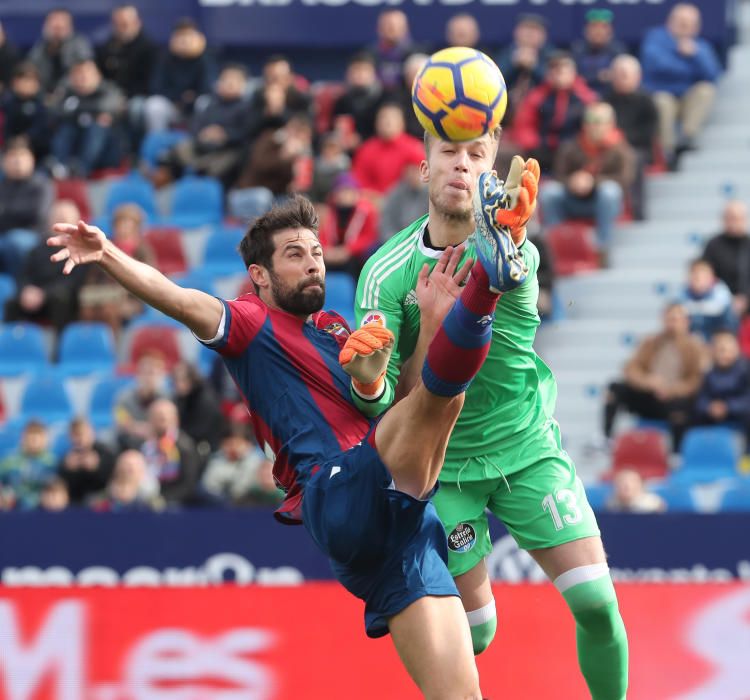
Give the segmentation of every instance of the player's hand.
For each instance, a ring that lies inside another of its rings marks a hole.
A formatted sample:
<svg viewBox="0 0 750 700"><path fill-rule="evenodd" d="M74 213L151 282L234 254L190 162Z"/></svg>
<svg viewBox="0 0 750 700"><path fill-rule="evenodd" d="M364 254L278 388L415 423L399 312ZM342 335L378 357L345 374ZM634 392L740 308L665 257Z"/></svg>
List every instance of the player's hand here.
<svg viewBox="0 0 750 700"><path fill-rule="evenodd" d="M522 156L516 155L512 159L508 174L504 184L504 189L511 198L512 208L505 210L500 208L496 215L497 222L501 225L509 228L514 242L518 247L526 237L526 226L536 207L539 181L540 177L540 167L537 159L531 158L524 162Z"/></svg>
<svg viewBox="0 0 750 700"><path fill-rule="evenodd" d="M58 223L53 226L53 231L59 234L48 238L47 245L51 247L61 247L62 249L52 255L50 259L54 262L66 261L62 273L69 275L76 265L97 262L102 259L106 243L106 235L97 227L89 225L81 220L77 225Z"/></svg>
<svg viewBox="0 0 750 700"><path fill-rule="evenodd" d="M339 354L339 361L345 372L361 385L370 385L379 380L385 373L394 345L394 336L392 332L384 327L380 320L366 324L351 334Z"/></svg>
<svg viewBox="0 0 750 700"><path fill-rule="evenodd" d="M430 273L427 263L423 266L419 274L416 290L417 301L420 311L421 323L432 326L435 331L452 307L455 301L461 294L462 286L468 275L474 261L470 258L466 260L462 266L457 268L466 247L462 244L456 247L448 246L443 252L437 263Z"/></svg>

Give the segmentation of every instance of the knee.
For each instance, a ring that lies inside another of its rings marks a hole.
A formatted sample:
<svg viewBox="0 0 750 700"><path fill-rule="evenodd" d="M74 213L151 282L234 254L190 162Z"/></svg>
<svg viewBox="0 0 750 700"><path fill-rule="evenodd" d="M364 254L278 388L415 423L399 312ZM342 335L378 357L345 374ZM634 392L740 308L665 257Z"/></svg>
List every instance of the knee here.
<svg viewBox="0 0 750 700"><path fill-rule="evenodd" d="M553 206L562 200L565 195L565 189L561 182L554 181L549 181L539 190L539 203L543 210L546 207Z"/></svg>
<svg viewBox="0 0 750 700"><path fill-rule="evenodd" d="M622 202L623 196L621 186L615 180L602 180L597 187L597 197L604 202L619 206Z"/></svg>
<svg viewBox="0 0 750 700"><path fill-rule="evenodd" d="M496 632L497 626L496 605L493 597L490 602L479 609L467 612L467 618L469 623L474 653L475 656L480 654L487 649L494 638Z"/></svg>

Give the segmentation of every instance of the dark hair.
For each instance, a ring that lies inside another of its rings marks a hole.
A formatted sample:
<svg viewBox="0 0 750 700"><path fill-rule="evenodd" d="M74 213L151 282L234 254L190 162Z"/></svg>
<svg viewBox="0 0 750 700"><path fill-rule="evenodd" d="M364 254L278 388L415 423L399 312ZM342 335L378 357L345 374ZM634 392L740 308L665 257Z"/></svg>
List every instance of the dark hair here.
<svg viewBox="0 0 750 700"><path fill-rule="evenodd" d="M47 427L44 423L37 419L31 419L24 425L23 429L23 433L34 432L42 432L47 433Z"/></svg>
<svg viewBox="0 0 750 700"><path fill-rule="evenodd" d="M712 263L707 259L702 257L698 257L690 261L689 266L689 270L693 269L700 266L706 266L711 269L711 271L715 273L714 267Z"/></svg>
<svg viewBox="0 0 750 700"><path fill-rule="evenodd" d="M254 221L239 245L239 251L247 268L254 264L260 265L272 270L272 258L275 248L273 235L281 230L302 228L312 230L317 236L318 228L318 215L313 205L307 198L300 196L294 196L283 204L273 208L268 212Z"/></svg>
<svg viewBox="0 0 750 700"><path fill-rule="evenodd" d="M234 71L238 72L242 74L244 78L248 78L248 71L246 66L240 63L236 62L231 62L223 65L218 73L221 74L227 71Z"/></svg>
<svg viewBox="0 0 750 700"><path fill-rule="evenodd" d="M360 51L355 54L350 58L348 62L348 67L354 64L363 63L367 63L371 65L375 66L376 62L375 58L371 52L365 51Z"/></svg>
<svg viewBox="0 0 750 700"><path fill-rule="evenodd" d="M32 77L38 80L40 79L39 71L36 65L29 61L24 61L17 64L12 71L12 78Z"/></svg>
<svg viewBox="0 0 750 700"><path fill-rule="evenodd" d="M172 32L177 32L181 31L190 30L200 31L198 26L194 19L190 17L181 17L174 23L173 27Z"/></svg>
<svg viewBox="0 0 750 700"><path fill-rule="evenodd" d="M280 53L276 53L269 56L264 62L263 67L277 63L285 62L291 65L291 61L289 59L286 55Z"/></svg>

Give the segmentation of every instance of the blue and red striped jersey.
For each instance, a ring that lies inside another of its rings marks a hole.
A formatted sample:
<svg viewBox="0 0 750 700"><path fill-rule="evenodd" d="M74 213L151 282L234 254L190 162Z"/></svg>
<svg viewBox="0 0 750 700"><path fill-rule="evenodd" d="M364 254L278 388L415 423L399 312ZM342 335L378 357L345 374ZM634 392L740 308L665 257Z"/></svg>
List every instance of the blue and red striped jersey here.
<svg viewBox="0 0 750 700"><path fill-rule="evenodd" d="M219 352L249 409L258 442L274 463L274 477L287 496L276 512L277 518L286 523L301 523L301 507L304 485L319 464L363 441L373 422L355 407L351 398L349 377L340 366L338 359L339 351L350 334L345 320L337 314L323 311L315 313L306 321L286 312L270 308L255 294L248 294L231 301L223 301L226 315L222 337L206 344Z"/></svg>

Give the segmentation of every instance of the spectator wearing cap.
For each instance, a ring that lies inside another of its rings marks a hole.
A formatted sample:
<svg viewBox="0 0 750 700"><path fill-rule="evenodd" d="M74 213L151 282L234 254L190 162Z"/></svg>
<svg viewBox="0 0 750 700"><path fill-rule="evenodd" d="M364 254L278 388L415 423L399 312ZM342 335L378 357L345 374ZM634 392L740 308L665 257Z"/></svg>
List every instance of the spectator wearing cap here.
<svg viewBox="0 0 750 700"><path fill-rule="evenodd" d="M575 61L568 52L558 51L550 54L547 64L544 81L528 93L520 105L512 127L510 139L529 155L538 159L543 172L551 168L558 148L564 141L574 138L580 128L586 106L596 101L596 95L577 73Z"/></svg>
<svg viewBox="0 0 750 700"><path fill-rule="evenodd" d="M4 116L3 125L4 140L6 144L16 137L23 137L27 139L36 159L40 161L48 154L51 128L51 119L41 88L38 69L33 63L26 61L15 66L8 88L4 90L0 99L0 108Z"/></svg>
<svg viewBox="0 0 750 700"><path fill-rule="evenodd" d="M363 195L355 177L348 172L337 177L325 208L321 216L319 235L327 270L347 271L356 279L365 261L378 242L378 213L373 203Z"/></svg>
<svg viewBox="0 0 750 700"><path fill-rule="evenodd" d="M607 90L610 82L610 67L613 60L616 56L626 51L626 46L615 37L613 23L613 12L605 8L592 8L585 13L584 38L575 41L571 48L579 74L587 83L590 87L601 95Z"/></svg>
<svg viewBox="0 0 750 700"><path fill-rule="evenodd" d="M214 58L208 50L205 36L191 18L183 18L177 21L171 33L167 49L163 51L153 71L150 89L151 96L146 99L144 106L145 131L164 131L176 124L184 124L192 113L195 101L199 96L210 92L214 81L216 72Z"/></svg>
<svg viewBox="0 0 750 700"><path fill-rule="evenodd" d="M661 146L672 167L676 167L680 153L691 148L693 140L706 120L714 101L716 92L715 84L721 73L721 65L714 49L707 40L700 38L701 20L700 10L695 5L687 3L677 3L670 12L665 26L653 28L646 34L641 49L641 62L643 67L644 85L653 94L659 113L659 129Z"/></svg>
<svg viewBox="0 0 750 700"><path fill-rule="evenodd" d="M591 217L595 219L599 248L604 258L608 251L614 224L622 209L624 194L632 183L634 175L635 155L616 125L613 109L608 103L598 102L586 107L583 126L576 138L562 144L556 154L554 169L556 180L545 183L539 194L539 201L545 223L553 225L572 218Z"/></svg>
<svg viewBox="0 0 750 700"><path fill-rule="evenodd" d="M408 17L403 11L393 8L384 9L379 15L376 28L377 40L371 51L375 57L379 79L383 86L388 90L398 87L401 78L403 63L408 56L416 51L416 47L411 38Z"/></svg>
<svg viewBox="0 0 750 700"><path fill-rule="evenodd" d="M380 227L380 241L384 242L413 222L424 215L428 208L428 189L421 172L421 164L423 157L414 156L404 167L400 180L386 195L381 208Z"/></svg>
<svg viewBox="0 0 750 700"><path fill-rule="evenodd" d="M93 170L119 166L121 154L120 133L118 129L118 121L125 111L126 102L123 94L117 86L103 79L95 62L91 58L74 64L70 69L68 85L63 89L53 108L56 126L51 145L52 158L49 166L54 178L63 179L72 175L88 178Z"/></svg>
<svg viewBox="0 0 750 700"><path fill-rule="evenodd" d="M519 16L513 31L512 43L496 57L496 61L503 74L508 91L508 109L504 124L510 125L519 106L529 91L543 82L545 74L545 69L551 50L548 41L546 21L541 15L527 13Z"/></svg>
<svg viewBox="0 0 750 700"><path fill-rule="evenodd" d="M634 183L631 192L631 207L634 219L640 220L644 219L643 192L645 166L653 160L654 148L657 142L658 114L652 96L641 88L641 67L637 58L626 54L621 54L615 58L611 65L611 78L610 87L602 99L614 108L618 126L635 152L637 160Z"/></svg>
<svg viewBox="0 0 750 700"><path fill-rule="evenodd" d="M423 157L423 142L405 132L404 114L401 106L395 103L387 102L379 108L376 119L376 135L364 142L355 154L352 171L356 179L363 189L377 198L383 195L398 182L407 163L412 162L416 156Z"/></svg>
<svg viewBox="0 0 750 700"><path fill-rule="evenodd" d="M42 37L32 48L28 55L28 60L35 64L38 68L43 90L48 94L52 93L68 75L74 64L93 57L94 53L90 42L83 36L75 33L74 29L73 16L69 10L61 8L55 8L46 15L42 31Z"/></svg>
<svg viewBox="0 0 750 700"><path fill-rule="evenodd" d="M374 58L370 54L361 53L354 56L348 63L345 80L345 91L337 99L333 106L334 127L345 138L347 150L352 151L361 143L374 135L377 110L383 100L384 92L377 75Z"/></svg>

